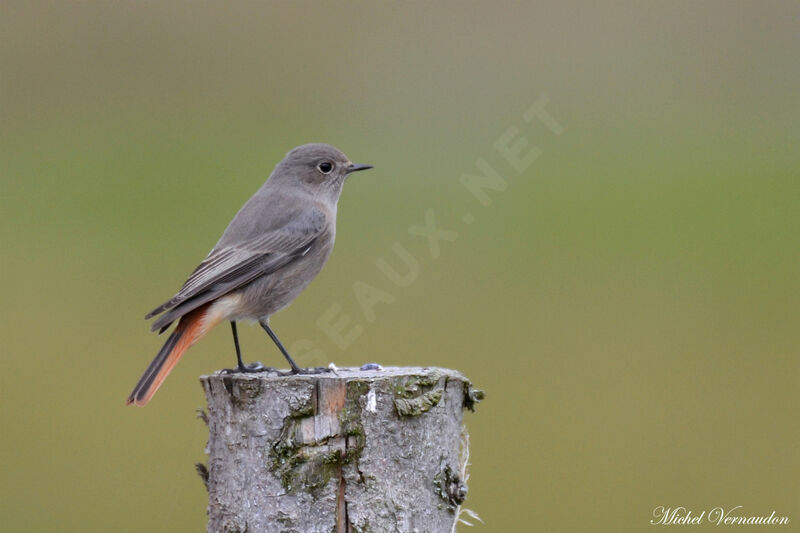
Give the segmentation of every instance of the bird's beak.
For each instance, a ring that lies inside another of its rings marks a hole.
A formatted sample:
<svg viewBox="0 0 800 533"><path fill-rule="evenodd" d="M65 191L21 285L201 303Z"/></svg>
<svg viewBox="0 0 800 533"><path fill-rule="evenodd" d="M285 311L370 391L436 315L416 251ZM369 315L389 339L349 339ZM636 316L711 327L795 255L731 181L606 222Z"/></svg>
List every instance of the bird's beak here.
<svg viewBox="0 0 800 533"><path fill-rule="evenodd" d="M373 166L372 165L351 163L347 168L347 174L358 171L367 170L373 168Z"/></svg>

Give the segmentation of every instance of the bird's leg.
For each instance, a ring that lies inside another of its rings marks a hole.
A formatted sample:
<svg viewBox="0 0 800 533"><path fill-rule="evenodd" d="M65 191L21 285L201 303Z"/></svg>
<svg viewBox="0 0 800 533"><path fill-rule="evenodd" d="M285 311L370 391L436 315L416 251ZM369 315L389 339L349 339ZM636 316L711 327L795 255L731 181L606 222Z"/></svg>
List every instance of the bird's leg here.
<svg viewBox="0 0 800 533"><path fill-rule="evenodd" d="M248 373L263 372L271 369L262 366L261 362L256 362L249 365L245 365L242 360L238 337L237 329L235 321L230 321L237 358L237 369L225 369L224 373L233 373L237 372L242 373Z"/></svg>
<svg viewBox="0 0 800 533"><path fill-rule="evenodd" d="M262 320L258 322L277 346L289 363L291 367L291 374L316 374L330 371L330 369L324 367L314 368L308 368L304 369L299 367L293 360L275 334L269 326L267 320Z"/></svg>
<svg viewBox="0 0 800 533"><path fill-rule="evenodd" d="M230 321L231 326L233 338L237 359L238 368L240 371L244 371L245 367L242 360L237 330L236 323L235 321Z"/></svg>
<svg viewBox="0 0 800 533"><path fill-rule="evenodd" d="M292 373L297 374L303 372L293 360L275 334L271 329L268 324L267 320L262 320L258 322L267 333L290 364L292 371Z"/></svg>

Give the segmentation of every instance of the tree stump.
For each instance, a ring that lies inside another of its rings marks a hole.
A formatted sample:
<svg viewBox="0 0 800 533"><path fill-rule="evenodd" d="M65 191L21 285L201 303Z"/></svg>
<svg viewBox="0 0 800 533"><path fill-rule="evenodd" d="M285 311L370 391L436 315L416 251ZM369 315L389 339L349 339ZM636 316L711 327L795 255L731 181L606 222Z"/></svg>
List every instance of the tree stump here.
<svg viewBox="0 0 800 533"><path fill-rule="evenodd" d="M433 533L454 531L460 506L466 495L465 473L468 441L463 423L463 408L471 408L483 396L459 371L437 368L387 368L380 370L339 369L333 374L281 376L266 374L217 374L200 377L208 400L208 446L209 532L287 533L404 532Z"/></svg>

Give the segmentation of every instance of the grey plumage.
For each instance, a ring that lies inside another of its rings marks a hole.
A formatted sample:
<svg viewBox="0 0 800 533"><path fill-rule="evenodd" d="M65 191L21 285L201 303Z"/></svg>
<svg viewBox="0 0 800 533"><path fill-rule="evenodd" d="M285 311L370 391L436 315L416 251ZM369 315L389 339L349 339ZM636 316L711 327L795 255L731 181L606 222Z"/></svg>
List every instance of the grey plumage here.
<svg viewBox="0 0 800 533"><path fill-rule="evenodd" d="M226 245L221 240L192 274L175 296L146 315L149 318L167 311L152 324L151 329L162 331L178 318L202 305L242 287L259 277L275 273L279 269L306 255L318 237L324 232L328 219L322 209L311 206L305 210L299 209L289 213L285 220L264 220L265 225L273 226L265 229L262 235L239 243ZM250 211L238 221L247 219Z"/></svg>
<svg viewBox="0 0 800 533"><path fill-rule="evenodd" d="M335 238L337 202L346 177L352 172L372 167L354 164L338 149L324 144L310 144L295 148L278 164L266 182L244 205L232 220L215 246L189 277L176 295L147 314L146 318L157 317L151 328L163 332L175 321L184 318L203 324L190 324L183 319L179 326L191 331L191 335L180 342L169 340L147 371L129 399L129 403L145 404L164 378L159 372L166 364L167 372L189 345L221 321L256 320L261 323L296 370L295 365L266 324L270 316L290 303L320 271L331 253Z"/></svg>
<svg viewBox="0 0 800 533"><path fill-rule="evenodd" d="M146 315L148 319L164 312L151 326L151 330L164 330L175 320L203 304L243 287L262 276L268 276L315 251L306 261L311 262L321 254L326 260L331 250L335 234L336 205L346 173L329 180L316 181L304 177L310 173L313 177L321 160L330 160L345 168L349 162L346 156L336 148L322 144L310 144L295 148L278 164L268 180L243 206L228 226L216 245L190 276L175 296ZM264 301L265 312L274 306ZM320 236L322 242L314 243ZM294 280L299 284L305 280Z"/></svg>

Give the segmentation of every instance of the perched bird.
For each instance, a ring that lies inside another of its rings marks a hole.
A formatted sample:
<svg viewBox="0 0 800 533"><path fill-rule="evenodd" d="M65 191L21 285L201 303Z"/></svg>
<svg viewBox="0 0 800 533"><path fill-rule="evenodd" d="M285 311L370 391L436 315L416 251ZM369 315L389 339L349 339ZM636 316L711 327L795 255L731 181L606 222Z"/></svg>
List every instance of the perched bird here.
<svg viewBox="0 0 800 533"><path fill-rule="evenodd" d="M205 260L201 262L175 296L146 315L147 319L160 315L152 324L152 330L162 333L176 320L177 326L142 376L127 400L127 404L146 405L186 350L222 321L230 321L239 372L256 372L264 370L260 365L245 365L242 361L235 321L243 320L258 321L288 361L293 373L314 373L327 369L302 369L294 362L269 325L269 316L290 304L321 270L332 251L335 236L337 205L345 179L353 172L370 169L370 165L354 164L339 150L327 144L308 144L292 149L275 168L268 179L237 213Z"/></svg>

